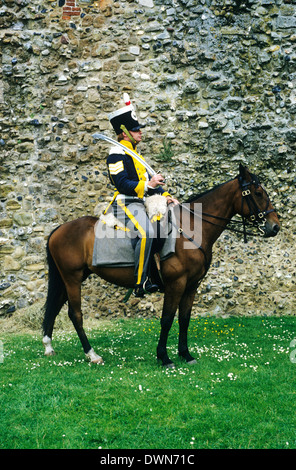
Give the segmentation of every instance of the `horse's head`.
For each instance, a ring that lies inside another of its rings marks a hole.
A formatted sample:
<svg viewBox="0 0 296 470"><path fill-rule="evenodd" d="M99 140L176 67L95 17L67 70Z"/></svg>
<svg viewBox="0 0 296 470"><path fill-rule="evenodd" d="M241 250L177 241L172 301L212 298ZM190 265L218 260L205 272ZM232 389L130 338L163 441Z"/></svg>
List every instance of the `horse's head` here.
<svg viewBox="0 0 296 470"><path fill-rule="evenodd" d="M280 224L275 210L270 201L268 194L261 184L258 177L250 172L247 168L240 164L238 179L241 193L240 203L240 207L237 212L244 218L248 219L262 231L265 237L271 237L276 236L280 229Z"/></svg>

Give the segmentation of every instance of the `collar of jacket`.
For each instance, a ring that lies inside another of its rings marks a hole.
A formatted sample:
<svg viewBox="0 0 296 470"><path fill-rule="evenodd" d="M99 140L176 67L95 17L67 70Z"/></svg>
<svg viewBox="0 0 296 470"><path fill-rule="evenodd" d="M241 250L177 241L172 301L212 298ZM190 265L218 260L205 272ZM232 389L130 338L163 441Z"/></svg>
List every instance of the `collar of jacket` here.
<svg viewBox="0 0 296 470"><path fill-rule="evenodd" d="M127 149L129 149L133 151L144 161L144 158L137 152L137 148L136 147L134 148L131 142L130 142L126 140L122 140L121 139L120 144L124 145ZM140 163L130 155L129 156L133 159L134 165L137 170L138 175L139 175L139 170L141 174L145 172L146 172L146 168L144 166L140 165Z"/></svg>
<svg viewBox="0 0 296 470"><path fill-rule="evenodd" d="M132 143L129 141L125 140L121 140L120 143L121 144L128 148L129 149L133 151L142 158L138 153L137 150L136 146L134 147Z"/></svg>

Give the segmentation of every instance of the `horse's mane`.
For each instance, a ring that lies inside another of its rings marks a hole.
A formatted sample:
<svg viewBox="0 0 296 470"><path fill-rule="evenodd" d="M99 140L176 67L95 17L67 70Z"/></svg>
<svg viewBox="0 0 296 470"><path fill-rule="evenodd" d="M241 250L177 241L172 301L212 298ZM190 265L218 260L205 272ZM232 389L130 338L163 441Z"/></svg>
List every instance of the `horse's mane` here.
<svg viewBox="0 0 296 470"><path fill-rule="evenodd" d="M217 185L212 188L205 191L204 192L195 194L185 201L187 203L193 202L205 196L219 188L227 183L231 181L233 181L233 179L232 179ZM251 178L251 181L255 184L256 188L260 183L258 176L249 172L249 174ZM235 178L240 178L240 175L239 175Z"/></svg>
<svg viewBox="0 0 296 470"><path fill-rule="evenodd" d="M220 187L227 183L228 182L224 182L224 183L219 184L210 189L207 190L201 193L195 194L193 195L188 199L184 202L188 203L196 201L196 200L201 198L214 191Z"/></svg>

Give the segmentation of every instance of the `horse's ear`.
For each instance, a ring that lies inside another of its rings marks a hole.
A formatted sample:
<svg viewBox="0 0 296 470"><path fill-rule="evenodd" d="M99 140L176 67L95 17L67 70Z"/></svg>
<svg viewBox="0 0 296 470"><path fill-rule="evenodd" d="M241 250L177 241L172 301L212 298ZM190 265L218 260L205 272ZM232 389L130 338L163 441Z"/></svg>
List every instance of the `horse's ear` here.
<svg viewBox="0 0 296 470"><path fill-rule="evenodd" d="M246 174L246 167L244 166L240 163L239 167L239 171L240 177L244 179Z"/></svg>
<svg viewBox="0 0 296 470"><path fill-rule="evenodd" d="M252 177L250 172L248 168L240 163L239 170L239 175L242 180L249 181L251 178Z"/></svg>

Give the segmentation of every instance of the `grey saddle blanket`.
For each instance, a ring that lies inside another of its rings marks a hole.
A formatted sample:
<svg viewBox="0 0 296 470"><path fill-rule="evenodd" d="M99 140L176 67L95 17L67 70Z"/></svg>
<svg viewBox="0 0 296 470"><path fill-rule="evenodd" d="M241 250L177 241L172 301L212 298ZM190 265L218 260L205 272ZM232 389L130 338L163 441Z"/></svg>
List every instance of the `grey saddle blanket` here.
<svg viewBox="0 0 296 470"><path fill-rule="evenodd" d="M93 253L93 266L104 267L129 267L134 266L134 250L132 246L132 241L129 232L125 231L124 227L114 218L113 214L110 214L111 217L106 216L99 219L95 226L95 239ZM160 222L161 225L158 234L160 239L164 240L163 245L159 251L161 262L175 253L175 247L177 232L175 224L175 217L173 211L169 209L166 216Z"/></svg>

